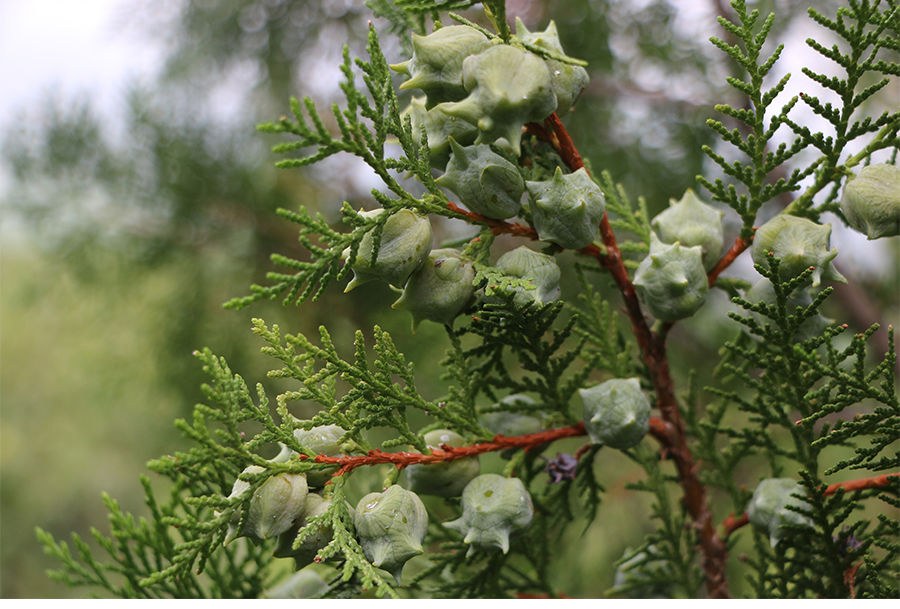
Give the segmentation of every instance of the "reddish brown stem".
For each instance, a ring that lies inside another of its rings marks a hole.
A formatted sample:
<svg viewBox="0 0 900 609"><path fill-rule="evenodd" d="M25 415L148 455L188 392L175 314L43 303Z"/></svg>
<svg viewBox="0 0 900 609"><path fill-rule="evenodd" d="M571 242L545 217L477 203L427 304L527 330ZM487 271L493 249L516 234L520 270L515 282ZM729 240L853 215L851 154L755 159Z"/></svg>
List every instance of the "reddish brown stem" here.
<svg viewBox="0 0 900 609"><path fill-rule="evenodd" d="M851 599L856 599L856 592L855 588L857 572L864 562L860 561L848 568L844 574L844 582L848 587Z"/></svg>
<svg viewBox="0 0 900 609"><path fill-rule="evenodd" d="M843 489L848 492L870 488L875 488L888 485L890 482L890 478L900 476L900 472L894 472L876 476L833 484L828 486L824 492L825 496L833 494L839 489Z"/></svg>
<svg viewBox="0 0 900 609"><path fill-rule="evenodd" d="M842 482L829 485L824 491L824 496L832 495L840 489L848 492L885 486L891 482L890 478L900 477L900 472L894 472L866 478ZM738 517L733 514L729 515L723 522L724 534L723 536L727 538L731 533L749 523L748 515L745 513Z"/></svg>
<svg viewBox="0 0 900 609"><path fill-rule="evenodd" d="M390 463L400 468L418 464L435 464L475 456L486 453L518 448L526 451L565 438L586 435L584 423L578 423L571 426L553 429L531 434L516 436L508 436L496 435L492 441L457 447L444 446L432 449L431 453L399 452L391 453L375 449L369 451L367 455L349 456L337 456L317 455L314 460L318 463L338 464L341 468L332 476L340 476L362 466ZM665 446L669 441L671 427L667 422L652 416L649 421L649 433ZM309 458L301 453L300 459Z"/></svg>
<svg viewBox="0 0 900 609"><path fill-rule="evenodd" d="M723 537L727 538L732 532L748 524L749 522L749 516L744 512L740 517L736 517L732 513L723 521L722 525L724 529Z"/></svg>
<svg viewBox="0 0 900 609"><path fill-rule="evenodd" d="M458 447L443 446L432 450L430 454L407 452L390 453L375 449L362 456L335 456L317 455L314 460L319 463L328 463L340 465L340 469L333 476L340 476L356 468L362 466L390 463L402 468L417 464L432 464L456 460L481 454L515 448L520 448L525 450L544 445L559 439L580 436L586 434L583 422L572 426L553 429L537 433L510 437L499 435L495 436L493 441Z"/></svg>
<svg viewBox="0 0 900 609"><path fill-rule="evenodd" d="M714 285L719 275L732 264L737 257L750 246L752 241L739 237L726 254L722 257L714 268L708 274L708 283L711 288Z"/></svg>
<svg viewBox="0 0 900 609"><path fill-rule="evenodd" d="M637 296L607 217L605 214L599 227L606 250L605 255L597 256L603 266L609 270L622 296L638 345L656 391L657 405L665 422L668 426L664 448L667 455L673 459L683 491L683 502L692 520L697 533L708 594L714 598L728 598L728 589L725 572L727 549L723 541L716 533L704 486L697 476L697 465L688 446L686 435L678 407L668 363L665 344L668 328L657 335L651 331L643 314ZM556 136L558 143L557 151L570 170L575 171L584 167L583 161L568 133L556 114L552 114L544 123Z"/></svg>
<svg viewBox="0 0 900 609"><path fill-rule="evenodd" d="M529 226L516 223L511 223L486 217L477 213L466 210L451 202L447 204L447 208L466 217L470 222L485 224L489 226L494 235L505 234L510 234L518 236L527 237L531 239L537 239L537 233Z"/></svg>

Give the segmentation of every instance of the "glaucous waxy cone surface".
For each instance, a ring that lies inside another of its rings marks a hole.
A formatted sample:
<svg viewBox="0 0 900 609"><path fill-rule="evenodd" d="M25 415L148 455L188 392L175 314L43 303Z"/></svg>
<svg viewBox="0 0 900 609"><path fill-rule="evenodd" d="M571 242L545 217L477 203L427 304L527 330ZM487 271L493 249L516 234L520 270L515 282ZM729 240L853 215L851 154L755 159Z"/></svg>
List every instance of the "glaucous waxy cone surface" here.
<svg viewBox="0 0 900 609"><path fill-rule="evenodd" d="M557 98L557 115L562 116L567 113L589 82L589 77L585 68L568 63L553 59L545 59L551 78L551 87ZM560 55L565 55L555 23L551 20L545 30L532 32L527 29L521 19L516 17L516 36L525 42Z"/></svg>
<svg viewBox="0 0 900 609"><path fill-rule="evenodd" d="M841 208L850 226L872 239L900 235L900 166L886 164L865 166L857 176L849 179L845 186L841 203Z"/></svg>
<svg viewBox="0 0 900 609"><path fill-rule="evenodd" d="M526 123L535 121L539 122L555 111L557 102L552 86L549 70L541 58L524 50L508 45L496 45L478 54L467 57L463 63L463 83L469 95L460 102L447 103L444 108L447 113L461 118L477 126L480 133L475 143L490 144L503 138L517 157L520 153L522 128Z"/></svg>
<svg viewBox="0 0 900 609"><path fill-rule="evenodd" d="M430 109L426 109L425 98L421 97L413 97L407 109L401 114L402 118L409 115L413 132L418 141L425 134L429 151L429 158L431 166L438 169L445 168L450 158L451 150L450 144L451 138L464 147L474 143L478 135L478 131L476 126L458 117L447 114L444 108L444 104L439 104Z"/></svg>
<svg viewBox="0 0 900 609"><path fill-rule="evenodd" d="M700 246L702 250L702 258L705 270L710 270L716 265L724 246L723 223L724 212L705 203L698 198L692 189L688 189L679 201L672 199L668 208L657 215L651 222L661 241L668 244L677 242L686 247Z"/></svg>
<svg viewBox="0 0 900 609"><path fill-rule="evenodd" d="M671 245L665 245L651 232L650 252L639 265L634 277L634 285L640 299L657 319L670 322L691 316L703 305L708 291L708 281L702 260L702 251L700 246L684 247L677 242Z"/></svg>
<svg viewBox="0 0 900 609"><path fill-rule="evenodd" d="M463 85L463 62L468 56L477 54L490 47L490 42L485 35L471 27L460 25L443 27L426 36L412 34L413 56L409 61L389 66L395 71L409 75L410 79L400 85L400 90L420 89L427 94L427 108L433 108L437 103L462 99L467 93Z"/></svg>
<svg viewBox="0 0 900 609"><path fill-rule="evenodd" d="M525 189L525 183L516 166L483 144L464 147L451 138L450 143L452 154L445 173L436 180L439 185L451 191L459 198L460 202L472 211L490 218L503 219L516 215L521 207L520 202Z"/></svg>
<svg viewBox="0 0 900 609"><path fill-rule="evenodd" d="M305 511L308 488L305 474L296 474L283 473L270 477L255 491L250 499L244 520L240 524L240 514L234 514L225 539L226 544L238 537L245 536L257 541L273 538L287 530L304 515ZM249 482L238 479L234 484L229 498L243 495L252 487ZM259 466L250 466L241 473L260 473L266 470Z"/></svg>
<svg viewBox="0 0 900 609"><path fill-rule="evenodd" d="M521 307L532 303L540 306L556 300L560 297L560 283L561 271L553 256L536 252L525 246L521 246L502 255L496 262L496 267L505 273L514 277L529 280L535 284L535 289L528 289L520 287L515 288L514 304Z"/></svg>
<svg viewBox="0 0 900 609"><path fill-rule="evenodd" d="M820 225L808 219L780 213L757 230L751 249L751 255L754 262L768 268L768 252L772 252L774 257L780 259L779 274L782 280L787 280L797 276L810 267L814 267L812 278L812 286L817 287L823 279L846 283L846 279L834 268L832 262L839 252L834 248L830 248L831 224Z"/></svg>
<svg viewBox="0 0 900 609"><path fill-rule="evenodd" d="M531 195L531 207L534 227L541 240L553 242L564 248L579 249L591 244L599 236L599 226L605 211L605 202L602 191L591 179L586 170L582 168L570 174L564 174L558 167L552 179L544 181L527 181L526 186Z"/></svg>
<svg viewBox="0 0 900 609"><path fill-rule="evenodd" d="M412 314L414 327L425 319L449 325L471 300L474 293L473 282L476 275L471 262L463 257L459 251L451 248L431 250L424 265L410 277L400 297L392 306L398 309L405 309Z"/></svg>
<svg viewBox="0 0 900 609"><path fill-rule="evenodd" d="M639 443L649 430L649 421L651 407L649 401L641 389L637 377L628 379L612 379L589 388L578 390L583 403L583 412L585 428L592 442L620 449L632 447Z"/></svg>
<svg viewBox="0 0 900 609"><path fill-rule="evenodd" d="M341 426L333 425L316 426L308 430L294 429L294 436L302 447L314 453L332 457L345 454L345 448L341 442L346 432ZM331 477L332 473L338 469L336 465L328 468L308 471L306 475L309 484L314 487L323 486Z"/></svg>
<svg viewBox="0 0 900 609"><path fill-rule="evenodd" d="M304 516L296 525L279 536L278 543L273 555L280 558L293 557L295 564L295 568L299 569L313 562L318 552L331 541L333 533L330 523L320 524L312 534L294 547L299 530L307 526L310 519L323 514L328 510L331 504L331 500L324 500L322 496L311 492L307 497Z"/></svg>
<svg viewBox="0 0 900 609"><path fill-rule="evenodd" d="M422 542L426 532L428 519L426 510L422 502L416 494L397 485L393 485L383 492L376 492L365 495L357 505L354 517L354 524L360 544L367 558L375 566L392 573L399 584L403 566L408 559L423 552Z"/></svg>
<svg viewBox="0 0 900 609"><path fill-rule="evenodd" d="M414 271L424 263L432 244L432 231L430 221L408 209L401 209L389 217L383 225L378 252L373 263L372 258L375 246L374 229L366 233L361 240L353 265L354 277L345 289L347 293L363 283L374 280L382 280L397 286L402 285ZM381 209L359 213L365 217L378 217L387 210ZM350 254L349 248L343 252L344 258L348 258Z"/></svg>
<svg viewBox="0 0 900 609"><path fill-rule="evenodd" d="M788 524L806 527L812 527L812 523L809 518L787 507L809 509L809 504L794 495L801 497L806 496L806 491L796 480L789 478L763 479L755 490L753 496L746 509L749 520L752 525L769 533L771 546L775 546L788 532L784 525Z"/></svg>
<svg viewBox="0 0 900 609"><path fill-rule="evenodd" d="M462 516L458 519L445 523L446 527L459 531L464 537L464 542L471 545L468 554L473 552L474 546L491 547L499 548L504 554L508 552L510 535L527 529L533 517L534 509L530 495L519 478L508 478L495 474L484 474L470 481L462 493Z"/></svg>

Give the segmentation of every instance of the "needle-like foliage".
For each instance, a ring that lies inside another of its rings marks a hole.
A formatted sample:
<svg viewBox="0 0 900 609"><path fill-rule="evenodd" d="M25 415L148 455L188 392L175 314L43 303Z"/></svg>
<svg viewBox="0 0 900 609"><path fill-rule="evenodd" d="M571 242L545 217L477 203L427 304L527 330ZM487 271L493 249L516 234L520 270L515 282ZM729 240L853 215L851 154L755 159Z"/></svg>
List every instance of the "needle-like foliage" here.
<svg viewBox="0 0 900 609"><path fill-rule="evenodd" d="M740 157L705 146L720 174L697 177L715 199L738 214L739 237L707 275L700 266L699 246L657 245L646 200L631 197L607 170L555 205L568 210L556 222L582 222L589 205L604 206L587 230L588 242L569 251L549 241L518 276L496 264L499 236L539 240L531 192L515 218L490 218L450 200L435 180L430 134L405 113L374 25L370 26L366 60L352 60L346 48L342 65L344 103L324 114L309 97L291 100L291 116L259 128L291 139L275 147L284 169L306 168L341 152L360 158L382 182L371 198L385 213L363 214L344 203L341 228L306 210L279 210L280 217L298 225L304 260L273 254L273 263L286 269L227 305L236 309L265 298L305 306L359 268L375 269L384 252L419 263L408 278L389 277L417 322L442 324L446 337L440 385L418 382L416 365L381 326L359 329L345 346L323 325L316 336L289 333L256 318L251 327L273 365L265 381L283 388L272 400L262 381L251 386L208 349L196 353L211 380L191 419L176 422L189 447L148 464L166 485L142 479L150 516L136 518L107 496L111 533L91 532L99 551L75 534L72 547L39 530L39 541L62 565L51 577L120 597L263 597L299 570L319 579L325 596L558 597L559 544L573 524L596 536L613 487L649 496L648 529L633 538L602 584L615 596L727 596L741 586L728 577L739 571L746 593L762 597L897 597L900 554L900 455L900 409L896 389L892 328L887 353L874 353L870 343L877 325L857 334L820 314L834 288L809 289L813 266L791 277L773 251L755 272L771 285L772 297L760 299L746 279L718 277L751 243L763 204L796 193L783 212L818 221L823 212L838 212L837 197L849 169L898 144L899 112L864 117L866 102L896 82L900 9L894 0L852 0L832 18L810 9L812 21L841 38L833 47L810 38L807 45L843 68L841 77L802 71L840 101L824 102L810 92L775 106L790 77L767 81L784 47L768 48L775 20L734 0L735 19L719 18L726 37L711 39L741 70L727 81L745 104L716 106L736 127L711 118L707 123ZM509 28L504 1L485 1L483 19L446 12L472 8L469 0L379 0L368 3L395 33L425 35L448 19L483 45L536 61L541 84L585 63L563 55L549 26L540 44L519 39ZM679 319L651 320L653 289L638 293L631 274L648 267L669 269L652 287L671 300L693 289L701 306L710 285L726 289L736 307L718 327L734 337L724 343L711 386L677 376L681 343L667 340ZM521 156L503 137L485 142L515 169L501 180L485 168L476 180L521 186L588 168L556 112L541 121L522 122ZM405 209L421 219L467 222L478 230L423 257L387 224ZM492 113L468 125L484 138L519 100L502 98L506 90L461 59L466 94L493 99ZM462 488L489 468L527 491L508 503L501 488L474 497ZM764 506L750 489L766 478L786 478L793 491ZM635 466L620 485L605 465L617 449ZM798 116L800 102L831 125L832 133L813 132ZM406 489L384 518L375 515L397 484L430 497L424 503ZM294 491L273 491L278 480L302 480L302 509L294 507ZM634 391L611 389L600 405L589 402L612 379ZM732 552L745 536L752 548L738 566ZM455 117L463 100L428 104ZM558 290L562 267L573 266L576 281ZM286 528L267 534L290 505ZM438 446L427 432L443 434Z"/></svg>

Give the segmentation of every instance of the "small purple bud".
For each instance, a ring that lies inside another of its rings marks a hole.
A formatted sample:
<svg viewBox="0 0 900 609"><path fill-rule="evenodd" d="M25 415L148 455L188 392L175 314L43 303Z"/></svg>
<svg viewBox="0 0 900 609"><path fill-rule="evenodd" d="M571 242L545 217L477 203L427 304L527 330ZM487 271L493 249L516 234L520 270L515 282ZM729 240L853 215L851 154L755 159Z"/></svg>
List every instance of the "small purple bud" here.
<svg viewBox="0 0 900 609"><path fill-rule="evenodd" d="M551 477L551 483L558 483L564 480L574 480L575 478L578 461L571 454L565 453L558 453L556 459L552 459L543 458L547 461L547 465L544 471Z"/></svg>

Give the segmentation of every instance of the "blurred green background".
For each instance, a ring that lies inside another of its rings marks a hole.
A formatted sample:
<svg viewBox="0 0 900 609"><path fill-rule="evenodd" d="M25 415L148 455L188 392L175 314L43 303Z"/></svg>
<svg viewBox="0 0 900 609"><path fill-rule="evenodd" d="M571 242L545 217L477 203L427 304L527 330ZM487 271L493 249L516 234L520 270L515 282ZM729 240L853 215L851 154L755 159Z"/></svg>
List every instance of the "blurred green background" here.
<svg viewBox="0 0 900 609"><path fill-rule="evenodd" d="M294 227L274 216L276 207L317 209L338 226L341 201L371 208L372 177L351 159L337 158L309 171L275 171L269 148L275 141L254 131L254 125L284 113L289 95L311 95L322 109L338 99L339 41L361 56L369 13L361 2L292 0L176 0L166 3L127 1L118 7L119 36L137 36L161 51L155 76L121 83L122 111L107 115L93 90L62 94L35 92L36 102L22 105L1 135L3 172L0 235L0 591L2 597L80 597L91 591L67 589L46 578L44 570L55 566L42 553L32 530L39 525L60 538L105 526L101 492L108 492L130 510L143 514L138 479L147 460L185 445L171 421L189 415L205 379L191 353L208 345L251 383L263 380L269 366L248 330L250 317L262 317L292 332L311 332L321 323L346 342L355 328L386 327L417 368L417 379L425 396L443 393L435 368L446 345L442 330L427 323L411 336L408 318L389 309L393 296L384 286L367 285L346 296L335 285L318 301L297 309L266 302L241 312L223 311L221 303L264 281L272 251L302 257ZM706 40L719 31L714 17L725 9L720 2L593 0L510 0L507 10L535 30L555 18L568 54L590 62L591 84L566 122L593 168L609 170L634 195L643 195L654 213L695 184L694 176L708 169L699 147L715 143L704 123L716 102L742 103L721 84L733 70ZM616 453L601 462L608 493L597 522L579 539L582 526L572 526L557 562L558 587L570 596L599 596L612 582L612 572L597 575L595 565L610 563L651 528L634 514L646 513L646 499L622 488L638 474ZM896 319L896 245L875 250L886 264L853 267L863 288L834 301L834 316L854 318L857 325L880 319ZM675 368L684 380L689 362L702 362L700 377L708 380L720 340L734 330L721 315L728 302L720 293L702 315L681 326L674 338L685 349ZM763 11L775 8L781 16L771 39L786 39L794 53L803 53L805 4L760 2ZM383 30L383 44L390 61L403 60L400 45ZM438 225L439 238L459 234L460 225ZM563 294L574 294L569 267ZM886 105L896 89L870 103ZM860 314L860 291L872 310ZM501 247L518 245L504 237Z"/></svg>

